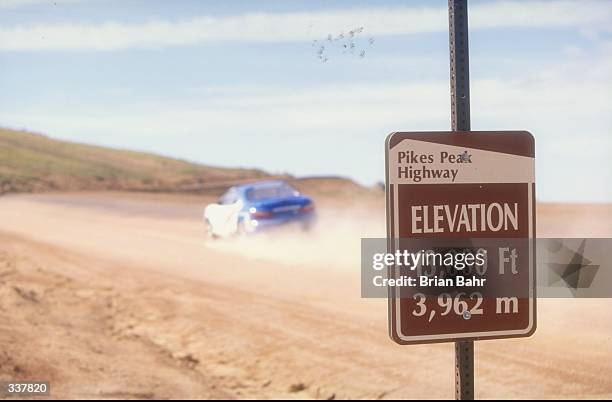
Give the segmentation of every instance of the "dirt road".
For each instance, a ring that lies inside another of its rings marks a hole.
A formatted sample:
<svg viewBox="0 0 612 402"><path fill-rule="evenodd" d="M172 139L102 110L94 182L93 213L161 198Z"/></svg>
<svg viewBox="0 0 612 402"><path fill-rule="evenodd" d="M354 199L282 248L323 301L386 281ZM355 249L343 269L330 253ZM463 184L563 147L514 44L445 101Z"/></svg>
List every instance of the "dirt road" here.
<svg viewBox="0 0 612 402"><path fill-rule="evenodd" d="M350 212L323 208L320 229L312 234L285 232L254 239L214 242L205 241L200 217L204 200L192 197L104 194L4 196L0 200L0 340L4 346L0 354L0 379L51 380L53 397L112 398L255 398L445 398L453 396L453 348L451 344L397 347L387 337L386 300L364 300L359 297L359 237L384 235L383 210L367 206ZM538 332L530 339L479 342L476 347L477 397L608 397L612 396L612 300L540 300ZM546 206L539 211L540 236L612 236L611 206Z"/></svg>

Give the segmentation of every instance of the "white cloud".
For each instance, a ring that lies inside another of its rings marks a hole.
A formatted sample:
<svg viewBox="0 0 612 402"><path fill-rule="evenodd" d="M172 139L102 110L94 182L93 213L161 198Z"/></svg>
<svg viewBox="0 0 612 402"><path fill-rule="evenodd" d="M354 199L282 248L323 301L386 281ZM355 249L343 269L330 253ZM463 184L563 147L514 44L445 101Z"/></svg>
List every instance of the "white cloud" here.
<svg viewBox="0 0 612 402"><path fill-rule="evenodd" d="M76 110L67 111L57 110L29 110L27 114L8 114L0 112L0 120L5 121L27 121L29 127L44 128L45 133L56 127L58 132L120 131L143 136L169 136L199 132L246 132L253 130L259 133L268 132L281 132L287 129L305 131L366 129L381 128L381 122L391 125L409 121L419 124L447 118L445 111L449 109L448 86L444 81L427 83L395 85L379 85L363 84L321 87L308 89L302 88L272 88L265 86L253 86L249 88L222 87L212 87L210 93L215 95L202 100L194 101L147 102L119 102L105 107L101 112L99 108ZM67 119L63 116L70 111L72 117Z"/></svg>
<svg viewBox="0 0 612 402"><path fill-rule="evenodd" d="M544 28L557 27L576 27L592 29L596 28L608 29L612 18L612 6L608 0L595 1L589 0L554 0L550 1L504 1L479 4L471 8L470 17L470 23L472 27L477 28L524 27Z"/></svg>
<svg viewBox="0 0 612 402"><path fill-rule="evenodd" d="M61 6L73 3L79 2L83 2L85 0L0 0L0 9L16 9L24 7L33 6L56 6L60 5Z"/></svg>
<svg viewBox="0 0 612 402"><path fill-rule="evenodd" d="M447 12L445 8L419 7L384 8L286 13L253 13L225 16L203 16L172 22L160 20L137 23L108 22L97 24L44 24L25 26L5 26L0 29L0 50L114 50L138 47L156 47L225 41L254 42L281 42L309 40L326 37L328 33L335 33L364 25L366 34L375 36L435 32L441 32L447 30ZM609 30L612 12L609 1L582 0L526 1L505 1L473 5L470 10L470 24L472 29L514 27L534 27L538 28L571 27L590 30L595 33L597 29Z"/></svg>
<svg viewBox="0 0 612 402"><path fill-rule="evenodd" d="M49 4L49 0L1 0L0 3L0 9L8 9L17 8L25 6L45 4Z"/></svg>

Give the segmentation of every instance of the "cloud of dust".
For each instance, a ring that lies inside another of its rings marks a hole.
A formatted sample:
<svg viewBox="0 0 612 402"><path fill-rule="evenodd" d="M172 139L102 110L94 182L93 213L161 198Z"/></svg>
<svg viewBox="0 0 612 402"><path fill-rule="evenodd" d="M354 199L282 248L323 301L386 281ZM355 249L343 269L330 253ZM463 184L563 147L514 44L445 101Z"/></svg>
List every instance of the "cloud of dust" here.
<svg viewBox="0 0 612 402"><path fill-rule="evenodd" d="M309 231L303 231L299 226L291 224L254 234L207 241L206 246L219 251L231 253L253 259L270 261L290 265L323 267L327 269L354 270L360 270L360 250L361 238L368 237L385 237L385 225L384 216L380 210L368 211L361 209L353 209L325 208L317 212L317 221Z"/></svg>

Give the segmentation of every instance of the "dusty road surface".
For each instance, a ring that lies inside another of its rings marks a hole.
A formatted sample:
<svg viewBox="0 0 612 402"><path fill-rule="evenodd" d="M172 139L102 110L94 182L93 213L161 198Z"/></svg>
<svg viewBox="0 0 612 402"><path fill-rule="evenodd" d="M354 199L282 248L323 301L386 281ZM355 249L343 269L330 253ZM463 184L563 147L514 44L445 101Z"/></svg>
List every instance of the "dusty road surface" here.
<svg viewBox="0 0 612 402"><path fill-rule="evenodd" d="M200 216L205 198L104 193L4 196L0 198L0 324L0 379L50 380L54 398L314 398L325 399L358 398L449 398L453 396L453 346L449 344L403 347L395 346L387 337L386 301L359 299L359 237L384 235L383 210L367 205L345 212L323 204L320 228L309 234L286 231L258 238L213 242L205 240ZM530 339L479 342L476 346L476 395L480 398L612 397L612 299L590 300L539 300L538 332ZM539 236L612 236L612 207L550 205L539 208Z"/></svg>

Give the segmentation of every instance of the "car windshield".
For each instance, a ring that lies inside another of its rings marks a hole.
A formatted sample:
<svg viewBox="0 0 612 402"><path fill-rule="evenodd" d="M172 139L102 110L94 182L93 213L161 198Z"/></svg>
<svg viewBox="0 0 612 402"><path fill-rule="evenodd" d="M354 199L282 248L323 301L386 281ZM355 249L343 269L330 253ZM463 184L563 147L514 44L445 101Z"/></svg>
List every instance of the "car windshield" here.
<svg viewBox="0 0 612 402"><path fill-rule="evenodd" d="M256 188L253 188L247 191L247 199L251 201L259 201L267 199L277 198L288 197L292 196L296 194L296 190L289 186L290 185L283 184L276 186L268 186Z"/></svg>

